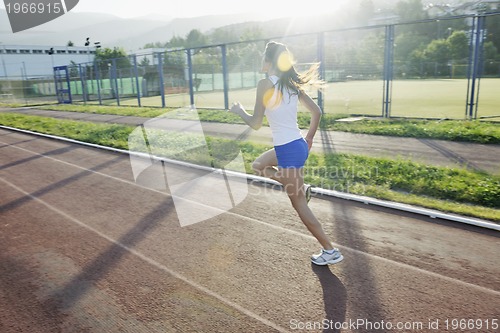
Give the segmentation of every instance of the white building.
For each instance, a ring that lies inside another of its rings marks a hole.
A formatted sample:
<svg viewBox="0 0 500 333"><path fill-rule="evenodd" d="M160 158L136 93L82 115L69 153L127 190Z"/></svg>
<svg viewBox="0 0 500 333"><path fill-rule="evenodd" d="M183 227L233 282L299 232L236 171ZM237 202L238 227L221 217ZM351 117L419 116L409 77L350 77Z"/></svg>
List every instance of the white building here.
<svg viewBox="0 0 500 333"><path fill-rule="evenodd" d="M0 80L11 79L25 79L42 77L53 75L53 66L59 66L70 65L72 61L77 64L94 61L95 51L95 47L46 46L12 45L0 44Z"/></svg>

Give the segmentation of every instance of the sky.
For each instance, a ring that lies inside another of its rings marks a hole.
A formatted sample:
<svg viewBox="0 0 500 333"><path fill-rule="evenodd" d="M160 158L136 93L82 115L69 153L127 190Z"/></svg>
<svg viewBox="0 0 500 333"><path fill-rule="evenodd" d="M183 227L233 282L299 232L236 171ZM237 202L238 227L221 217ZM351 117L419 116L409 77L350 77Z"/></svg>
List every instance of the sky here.
<svg viewBox="0 0 500 333"><path fill-rule="evenodd" d="M121 0L79 0L77 5L71 12L85 12L104 13L126 18L142 17L147 16L170 18L198 17L207 15L249 13L260 13L263 19L270 19L280 17L309 16L320 14L334 10L335 7L350 0L314 0L310 2L303 2L298 6L296 1L270 0L245 0L241 1L235 0ZM5 9L3 1L0 1L0 8Z"/></svg>
<svg viewBox="0 0 500 333"><path fill-rule="evenodd" d="M249 0L245 1L229 0L186 0L182 1L174 0L80 0L78 4L74 9L75 12L102 12L116 15L122 17L138 17L152 14L175 18L184 17L194 17L206 15L221 14L233 14L245 12L261 12L265 17L274 16L279 17L286 16L301 15L311 13L318 10L313 8L304 11L304 7L296 5L296 1L268 0ZM316 5L331 7L333 1L323 0L317 0L313 2Z"/></svg>
<svg viewBox="0 0 500 333"><path fill-rule="evenodd" d="M125 18L141 17L151 15L155 16L172 18L193 17L218 14L233 14L253 12L261 12L264 18L270 18L288 16L295 16L314 15L315 9L304 10L295 5L296 2L287 3L279 0L272 1L268 0L247 0L245 5L245 1L229 0L183 0L179 2L178 0L79 0L78 5L71 11L76 12L90 12L111 14L117 16ZM331 7L332 2L327 0L315 0L314 5ZM0 4L0 9L6 9L3 0Z"/></svg>

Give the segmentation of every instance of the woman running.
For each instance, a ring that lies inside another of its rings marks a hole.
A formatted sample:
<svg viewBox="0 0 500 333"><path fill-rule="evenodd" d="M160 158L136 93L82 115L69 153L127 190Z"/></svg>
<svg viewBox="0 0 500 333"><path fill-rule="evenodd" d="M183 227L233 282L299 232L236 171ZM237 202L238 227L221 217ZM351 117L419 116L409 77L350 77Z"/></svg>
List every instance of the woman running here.
<svg viewBox="0 0 500 333"><path fill-rule="evenodd" d="M311 256L311 260L314 264L321 265L335 264L344 259L338 248L334 248L316 217L308 206L311 187L304 184L303 168L308 157L318 127L322 112L320 108L304 90L303 85L314 82L318 75L317 71L318 65L314 66L306 73L297 73L292 60L291 54L285 45L277 42L269 42L266 47L262 65L262 71L268 74L268 78L260 80L257 85L256 100L253 115L249 114L239 102L231 107L230 112L237 114L251 127L256 130L262 126L264 114L267 118L272 132L274 149L265 152L254 161L252 167L256 174L273 179L282 184L294 208L307 228L318 241L322 247L321 252ZM311 115L310 127L305 139L302 135L297 122L298 101L310 111Z"/></svg>

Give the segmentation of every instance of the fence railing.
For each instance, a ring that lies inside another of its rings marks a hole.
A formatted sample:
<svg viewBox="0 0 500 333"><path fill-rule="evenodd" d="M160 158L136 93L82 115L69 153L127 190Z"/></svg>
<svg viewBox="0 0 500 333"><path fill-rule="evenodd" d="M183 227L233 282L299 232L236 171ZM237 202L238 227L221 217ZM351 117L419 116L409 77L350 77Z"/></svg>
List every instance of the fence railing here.
<svg viewBox="0 0 500 333"><path fill-rule="evenodd" d="M493 43L500 39L495 31L488 28L500 25L500 13L468 15L393 24L362 27L264 39L165 51L143 55L134 55L124 58L68 65L69 78L68 85L74 102L133 106L180 107L195 105L199 108L228 109L231 102L238 100L249 107L253 106L257 82L265 76L260 72L262 53L267 42L272 39L286 43L297 60L299 69L306 69L310 63L321 62L320 75L330 85L323 91L309 90L325 112L392 117L449 118L459 119L500 118L500 46ZM13 98L27 101L52 99L57 95L52 73L42 78L11 78L0 80L0 92L3 99Z"/></svg>

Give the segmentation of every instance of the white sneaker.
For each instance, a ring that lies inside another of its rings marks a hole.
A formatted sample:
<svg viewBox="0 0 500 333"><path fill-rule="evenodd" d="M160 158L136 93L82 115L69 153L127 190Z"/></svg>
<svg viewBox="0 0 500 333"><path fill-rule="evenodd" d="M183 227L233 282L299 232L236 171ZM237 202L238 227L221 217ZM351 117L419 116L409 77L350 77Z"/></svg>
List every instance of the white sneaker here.
<svg viewBox="0 0 500 333"><path fill-rule="evenodd" d="M322 265L335 264L343 260L343 256L340 251L336 248L335 248L331 254L322 249L320 254L313 255L311 256L311 260L314 264L318 265Z"/></svg>
<svg viewBox="0 0 500 333"><path fill-rule="evenodd" d="M312 185L305 185L306 189L305 187L305 195L307 203L309 203L311 199L312 193Z"/></svg>

